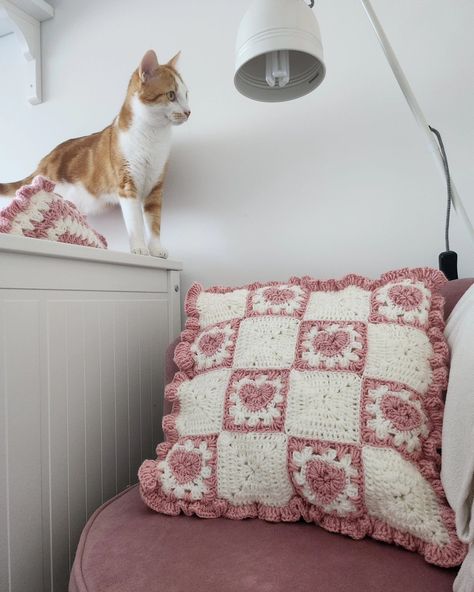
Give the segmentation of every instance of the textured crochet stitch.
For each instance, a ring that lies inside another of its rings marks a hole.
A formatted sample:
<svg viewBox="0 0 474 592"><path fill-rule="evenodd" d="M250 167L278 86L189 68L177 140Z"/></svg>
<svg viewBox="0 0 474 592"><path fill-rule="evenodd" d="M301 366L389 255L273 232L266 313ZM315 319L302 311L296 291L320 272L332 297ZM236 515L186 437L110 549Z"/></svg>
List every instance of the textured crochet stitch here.
<svg viewBox="0 0 474 592"><path fill-rule="evenodd" d="M167 441L157 446L157 459L144 461L139 471L141 496L147 505L158 512L239 519L257 517L271 521L306 520L357 539L368 536L421 553L429 562L446 567L461 564L467 549L456 537L453 512L446 501L439 477L443 389L447 383L448 350L443 335L443 299L438 290L446 280L439 271L428 269L406 269L387 273L375 281L354 275L337 280L321 281L307 277L291 279L288 283L254 284L236 289L217 287L205 290L197 283L190 288L186 301L187 322L174 356L179 370L165 392L173 411L162 420Z"/></svg>
<svg viewBox="0 0 474 592"><path fill-rule="evenodd" d="M0 211L0 233L5 233L23 236L105 249L107 248L107 242L105 238L90 227L86 220L73 203L54 193L55 184L42 176L36 176L33 180L31 185L25 185L16 192L16 196L10 205Z"/></svg>

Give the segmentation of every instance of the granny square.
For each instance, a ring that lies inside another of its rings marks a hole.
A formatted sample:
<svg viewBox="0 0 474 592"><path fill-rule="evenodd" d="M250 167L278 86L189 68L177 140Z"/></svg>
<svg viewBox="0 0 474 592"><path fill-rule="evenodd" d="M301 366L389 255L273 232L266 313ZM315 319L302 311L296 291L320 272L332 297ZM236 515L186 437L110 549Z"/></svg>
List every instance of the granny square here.
<svg viewBox="0 0 474 592"><path fill-rule="evenodd" d="M186 379L186 375L182 376L182 382L179 390L180 394L179 402L180 412L176 419L176 426L179 432L183 436L197 434L215 434L221 430L224 410L224 401L231 370L222 368L197 375L192 381ZM175 382L179 381L178 375Z"/></svg>
<svg viewBox="0 0 474 592"><path fill-rule="evenodd" d="M283 430L286 410L289 370L267 370L249 371L239 370L234 372L229 382L225 404L223 425L226 430L243 432L254 431L265 431L270 432Z"/></svg>
<svg viewBox="0 0 474 592"><path fill-rule="evenodd" d="M189 503L198 501L202 503L206 501L212 502L216 497L216 446L217 440L216 436L200 437L190 437L180 438L171 446L166 455L157 465L161 478L161 488L164 494L176 499L182 499ZM145 469L144 474L143 487L149 488L151 483L147 483L147 473Z"/></svg>
<svg viewBox="0 0 474 592"><path fill-rule="evenodd" d="M359 443L360 439L360 417L361 379L357 374L342 372L305 372L293 371L290 376L290 383L287 401L287 410L285 426L285 432L290 435L306 438L315 437L336 442Z"/></svg>
<svg viewBox="0 0 474 592"><path fill-rule="evenodd" d="M467 549L456 537L454 515L446 500L439 476L443 393L447 383L448 350L443 335L443 300L438 290L446 280L439 271L419 268L390 272L373 281L352 274L340 280L322 280L306 277L234 288L192 286L186 298L187 323L174 354L179 370L165 393L172 404L172 412L162 420L166 441L157 446L157 459L144 461L139 471L141 496L150 508L173 516L181 512L207 518L259 518L271 521L296 521L301 519L357 539L368 536L421 553L428 562L447 567L461 564Z"/></svg>
<svg viewBox="0 0 474 592"><path fill-rule="evenodd" d="M198 332L196 338L189 344L185 342L181 343L176 355L182 358L189 357L185 362L183 358L182 368L189 370L193 367L196 373L222 367L231 367L233 362L235 345L237 337L238 322L234 321L225 321L212 326Z"/></svg>
<svg viewBox="0 0 474 592"><path fill-rule="evenodd" d="M199 321L201 327L205 327L234 319L239 319L244 317L246 312L248 293L248 289L239 289L224 293L203 292L201 296L199 305L200 315Z"/></svg>
<svg viewBox="0 0 474 592"><path fill-rule="evenodd" d="M288 450L289 454L288 465L289 471L296 490L305 499L318 510L319 519L325 515L346 516L356 517L364 512L363 498L361 494L363 490L363 480L360 448L353 446L315 440L292 439L289 442Z"/></svg>
<svg viewBox="0 0 474 592"><path fill-rule="evenodd" d="M257 368L290 368L294 362L295 352L300 321L293 317L273 315L246 318L241 321L239 333L237 340L234 362L234 367L246 369Z"/></svg>
<svg viewBox="0 0 474 592"><path fill-rule="evenodd" d="M366 361L365 376L375 378L392 380L400 382L418 391L422 394L426 393L433 382L433 371L432 362L433 346L427 333L413 327L392 323L368 324L368 340L369 344Z"/></svg>
<svg viewBox="0 0 474 592"><path fill-rule="evenodd" d="M395 382L379 381L372 379L365 379L363 386L362 409L361 418L362 438L364 442L371 443L375 445L384 444L394 448L409 459L414 456L419 457L423 451L423 447L427 442L432 426L423 405L423 398L415 391Z"/></svg>
<svg viewBox="0 0 474 592"><path fill-rule="evenodd" d="M367 321L370 313L372 292L356 285L350 285L345 288L338 290L324 291L318 290L311 292L308 305L304 315L304 320L324 320L343 321L347 320L351 321L355 320L365 322Z"/></svg>
<svg viewBox="0 0 474 592"><path fill-rule="evenodd" d="M267 314L278 315L286 315L300 317L304 312L309 295L309 292L299 285L291 284L282 284L275 283L256 288L250 293L248 305L248 315L263 315Z"/></svg>
<svg viewBox="0 0 474 592"><path fill-rule="evenodd" d="M367 324L356 321L305 321L301 325L297 351L296 367L305 370L347 370L357 373L362 372L365 364L367 349Z"/></svg>
<svg viewBox="0 0 474 592"><path fill-rule="evenodd" d="M227 501L235 507L231 511L232 517L241 518L243 513L250 515L257 513L259 505L269 508L275 508L289 503L294 494L287 468L287 436L282 433L230 433L223 431L218 438L218 464L217 468L218 480L217 488L219 497Z"/></svg>

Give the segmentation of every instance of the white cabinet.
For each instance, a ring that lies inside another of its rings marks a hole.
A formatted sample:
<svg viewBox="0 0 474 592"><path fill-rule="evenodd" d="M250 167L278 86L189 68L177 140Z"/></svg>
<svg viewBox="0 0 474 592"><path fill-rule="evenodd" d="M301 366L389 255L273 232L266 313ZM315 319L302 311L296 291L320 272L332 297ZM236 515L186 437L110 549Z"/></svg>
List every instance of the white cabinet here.
<svg viewBox="0 0 474 592"><path fill-rule="evenodd" d="M154 458L156 444L160 440L165 356L166 347L180 331L179 263L25 238L0 235L0 590L11 592L66 592L69 570L83 525L99 505L136 480L137 469L143 458Z"/></svg>

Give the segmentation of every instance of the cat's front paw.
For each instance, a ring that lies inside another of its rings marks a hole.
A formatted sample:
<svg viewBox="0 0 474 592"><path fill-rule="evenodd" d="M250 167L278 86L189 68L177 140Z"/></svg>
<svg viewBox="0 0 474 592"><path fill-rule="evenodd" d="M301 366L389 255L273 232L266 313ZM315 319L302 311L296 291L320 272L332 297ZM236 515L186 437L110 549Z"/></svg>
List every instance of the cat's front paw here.
<svg viewBox="0 0 474 592"><path fill-rule="evenodd" d="M168 251L161 245L160 241L154 240L149 242L149 251L152 256L166 259L168 256Z"/></svg>
<svg viewBox="0 0 474 592"><path fill-rule="evenodd" d="M149 256L150 252L146 245L136 243L138 244L131 245L131 253L141 255Z"/></svg>

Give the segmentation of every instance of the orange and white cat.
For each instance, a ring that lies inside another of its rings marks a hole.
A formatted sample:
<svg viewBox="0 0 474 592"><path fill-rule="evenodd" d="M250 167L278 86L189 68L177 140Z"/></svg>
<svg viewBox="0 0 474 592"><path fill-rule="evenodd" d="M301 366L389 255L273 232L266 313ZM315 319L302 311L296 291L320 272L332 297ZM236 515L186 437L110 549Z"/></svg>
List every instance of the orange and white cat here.
<svg viewBox="0 0 474 592"><path fill-rule="evenodd" d="M127 95L119 114L110 125L103 130L88 136L69 140L56 147L52 152L42 159L36 171L30 177L14 183L0 184L0 195L13 195L18 188L31 181L35 175L43 175L56 183L56 191L65 198L72 200L84 214L96 213L108 204L120 204L129 237L131 252L144 255L150 254L157 257L168 257L160 241L163 183L171 145L171 127L185 122L189 118L188 89L176 69L179 53L164 65L159 65L155 51L149 50L130 79Z"/></svg>

